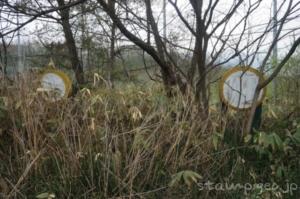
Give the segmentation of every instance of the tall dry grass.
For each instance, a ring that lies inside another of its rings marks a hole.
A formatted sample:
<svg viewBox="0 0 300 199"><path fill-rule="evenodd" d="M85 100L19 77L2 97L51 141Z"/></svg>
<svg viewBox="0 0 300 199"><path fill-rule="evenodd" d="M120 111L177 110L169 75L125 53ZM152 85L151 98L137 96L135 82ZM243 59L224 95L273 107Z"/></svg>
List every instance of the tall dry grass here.
<svg viewBox="0 0 300 199"><path fill-rule="evenodd" d="M41 92L36 91L39 85L35 77L29 75L21 78L13 84L2 83L0 91L1 98L0 169L0 182L1 196L5 198L33 198L37 197L54 198L199 198L200 193L194 185L196 173L200 175L202 180L230 181L237 175L243 178L243 170L246 170L245 162L241 156L232 156L231 152L237 150L217 141L222 138L226 120L226 116L220 114L216 107L211 108L209 117L204 119L198 115L197 107L190 98L179 94L173 98L167 98L163 95L161 87L155 85L150 87L126 86L114 90L105 88L85 88L79 91L76 96L56 102L48 102ZM173 178L182 171L191 171L195 173L185 179L182 186L169 186ZM203 198L222 198L225 194L208 190L200 192ZM232 126L238 134L243 123L233 122Z"/></svg>
<svg viewBox="0 0 300 199"><path fill-rule="evenodd" d="M1 160L3 167L1 171L1 177L7 184L6 195L10 197L23 198L43 192L54 192L58 198L77 197L108 197L135 196L144 197L157 194L165 193L172 175L182 170L201 171L201 175L205 176L208 165L216 164L210 155L212 151L211 138L212 133L217 132L218 123L216 118L210 117L203 121L198 116L194 105L182 96L170 99L161 94L161 88L157 87L143 89L127 88L113 90L107 89L82 89L76 96L53 103L45 100L42 93L37 92L38 83L34 78L29 77L19 79L17 84L1 86L1 93L5 119L2 123L1 146Z"/></svg>

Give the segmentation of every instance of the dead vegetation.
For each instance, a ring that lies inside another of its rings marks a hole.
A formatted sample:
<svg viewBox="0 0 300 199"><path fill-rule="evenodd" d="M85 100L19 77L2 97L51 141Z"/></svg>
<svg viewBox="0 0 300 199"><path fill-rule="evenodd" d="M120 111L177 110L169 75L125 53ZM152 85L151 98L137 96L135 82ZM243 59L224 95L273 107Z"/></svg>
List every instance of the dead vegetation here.
<svg viewBox="0 0 300 199"><path fill-rule="evenodd" d="M221 115L217 107L211 107L210 116L205 120L201 120L195 105L187 97L179 94L173 98L168 98L161 94L162 88L155 85L151 87L143 88L136 86L127 86L119 89L93 88L84 88L75 96L55 103L44 100L42 93L36 91L38 84L34 78L20 79L17 85L1 85L1 104L0 115L1 119L0 148L0 183L1 195L5 198L143 198L199 198L200 194L206 198L223 198L225 193L207 190L198 191L196 183L204 181L226 182L240 180L245 181L249 180L254 181L253 176L245 177L251 171L259 180L262 176L255 172L241 150L250 146L242 143L243 137L235 143L229 142L224 138L224 128L226 121L226 116L221 123ZM229 125L235 137L241 127L241 122L234 122ZM243 190L225 194L229 196L243 194Z"/></svg>

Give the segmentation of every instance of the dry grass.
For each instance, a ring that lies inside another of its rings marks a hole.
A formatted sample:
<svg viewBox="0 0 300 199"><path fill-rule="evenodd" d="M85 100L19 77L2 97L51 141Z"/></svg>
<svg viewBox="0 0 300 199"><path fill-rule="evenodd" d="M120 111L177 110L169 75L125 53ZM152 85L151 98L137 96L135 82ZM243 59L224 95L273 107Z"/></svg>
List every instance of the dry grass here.
<svg viewBox="0 0 300 199"><path fill-rule="evenodd" d="M196 105L185 96L179 95L171 99L165 98L159 85L148 88L128 87L113 90L102 88L82 89L76 96L54 103L45 101L42 93L36 92L38 83L34 78L28 77L18 81L18 85L2 85L0 93L2 98L1 113L0 156L0 187L3 197L10 198L34 198L41 193L48 194L45 198L51 198L53 193L58 198L199 198L199 190L183 185L178 188L168 187L173 175L181 171L189 170L200 174L203 180L212 179L220 180L222 175L230 178L235 175L235 166L240 165L244 168L242 161L238 160L230 167L230 152L234 150L221 145L219 151L215 151L212 140L215 135L222 135L220 116L216 110L211 109L211 115L206 119L201 119L197 113ZM205 198L222 198L223 193L207 192L202 193ZM238 122L236 128L239 129Z"/></svg>

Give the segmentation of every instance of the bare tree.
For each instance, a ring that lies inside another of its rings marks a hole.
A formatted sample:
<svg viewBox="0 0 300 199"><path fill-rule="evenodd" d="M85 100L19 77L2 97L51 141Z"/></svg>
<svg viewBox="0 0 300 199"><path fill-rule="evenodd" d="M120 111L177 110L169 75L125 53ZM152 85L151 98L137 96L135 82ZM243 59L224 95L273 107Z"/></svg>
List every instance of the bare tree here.
<svg viewBox="0 0 300 199"><path fill-rule="evenodd" d="M182 28L186 37L190 35L192 45L187 47L186 43L182 44L172 42L172 39L164 38L161 34L158 16L154 15L152 1L148 0L142 1L138 1L139 5L143 5L146 11L146 15L135 14L135 2L112 0L108 2L114 2L129 13L127 16L117 13L103 0L97 0L105 12L109 15L116 25L125 36L127 38L149 54L157 63L160 67L163 81L167 91L169 92L173 86L177 85L184 94L188 90L193 91L196 100L204 109L207 114L209 98L207 91L210 82L207 78L208 73L212 73L214 69L227 63L233 63L246 66L253 64L255 60L264 56L263 60L260 66L262 73L266 71L266 66L270 58L270 49L273 49L273 44L293 33L297 32L297 27L289 31L284 31L283 26L298 18L299 14L299 2L291 0L287 1L282 1L276 13L279 19L277 23L273 23L273 16L267 16L263 22L252 25L249 21L265 6L260 0L254 1L250 1L236 0L226 4L220 0L213 0L205 1L191 0L187 1L167 0L173 6L173 15L177 18L176 25L181 22L180 30ZM171 46L184 51L190 54L190 64L185 68L179 66L170 54ZM270 35L275 27L278 29L277 34L278 36L270 42ZM142 35L139 37L137 33L142 30L148 32L147 43ZM151 37L149 40L149 33L151 33ZM153 38L154 44L150 42ZM167 45L162 41L167 41ZM189 9L187 12L185 8Z"/></svg>
<svg viewBox="0 0 300 199"><path fill-rule="evenodd" d="M277 23L274 23L273 16L264 13L264 18L257 17L266 6L270 5L266 2L259 0L250 1L238 0L233 1L211 0L204 1L192 0L179 1L175 0L168 0L170 13L168 23L162 23L159 11L161 2L149 0L140 1L104 0L91 1L83 0L72 1L66 4L64 0L56 0L59 5L53 5L53 1L47 0L48 8L37 3L19 6L4 2L9 8L28 16L28 20L17 27L1 35L8 34L39 18L51 18L61 23L78 83L84 81L82 68L76 49L76 42L72 31L70 19L74 16L70 16L70 8L82 3L97 3L110 18L112 23L110 36L109 66L111 75L114 66L116 51L116 27L127 38L120 41L125 43L128 41L132 42L153 58L159 67L162 80L168 95L172 96L174 87L178 86L182 93L192 93L204 115L208 115L209 99L208 89L211 82L215 82L219 77L214 75L215 69L224 65L235 65L250 66L259 58L259 68L264 73L269 70L270 55L276 43L293 35L299 34L300 27L286 28L300 17L300 2L295 0L281 1L276 12ZM260 84L259 89L269 84L282 68L285 60L289 58L299 44L297 39L286 57L278 65L266 82ZM167 25L171 31L167 34L161 34ZM184 64L177 59L184 54ZM277 34L272 38L273 29L277 29ZM50 14L57 11L60 17Z"/></svg>
<svg viewBox="0 0 300 199"><path fill-rule="evenodd" d="M63 0L57 0L58 5L54 5L52 1L48 0L40 3L36 1L14 2L4 1L3 4L8 8L10 12L14 13L18 13L24 15L22 16L28 18L22 23L17 25L13 28L2 33L2 37L9 34L13 33L26 25L39 18L56 20L54 21L58 22L62 26L66 41L66 45L68 49L69 53L69 57L71 61L73 70L77 81L80 84L84 83L84 77L83 68L80 61L77 50L75 40L70 22L70 8L86 1L87 0L80 0L67 3ZM59 14L59 17L50 14L56 12ZM48 2L48 6L44 4Z"/></svg>
<svg viewBox="0 0 300 199"><path fill-rule="evenodd" d="M70 8L66 8L64 9L60 9L61 22L63 29L66 41L66 45L67 45L69 51L69 55L71 60L72 66L76 76L76 79L80 85L81 84L84 83L84 74L82 65L79 58L78 54L74 37L72 31L70 23ZM59 7L63 7L66 5L64 0L57 0Z"/></svg>
<svg viewBox="0 0 300 199"><path fill-rule="evenodd" d="M264 81L260 82L257 88L255 93L253 102L249 115L249 119L247 123L246 130L246 132L247 134L251 132L252 124L254 118L256 106L256 101L258 100L260 91L264 88L269 84L270 84L272 80L276 77L287 62L296 50L296 49L300 44L300 37L298 37L298 39L294 42L292 46L281 62L279 63L275 69L268 78ZM271 47L270 49L272 49Z"/></svg>
<svg viewBox="0 0 300 199"><path fill-rule="evenodd" d="M7 48L7 44L3 36L1 39L1 45L2 45L0 49L0 70L3 74L5 77L7 74L7 64L8 60L7 55L8 57Z"/></svg>
<svg viewBox="0 0 300 199"><path fill-rule="evenodd" d="M11 25L10 21L8 20L8 16L12 13L8 11L7 11L5 7L5 6L0 4L0 40L1 44L0 51L0 70L5 77L6 77L7 73L8 55L8 48L10 45L14 36L6 38L3 34L3 32L9 29Z"/></svg>
<svg viewBox="0 0 300 199"><path fill-rule="evenodd" d="M172 85L173 87L177 83L181 83L180 79L176 80L176 74L172 68L172 64L165 59L165 47L159 34L158 30L157 25L154 20L151 7L151 2L146 0L147 19L142 21L149 21L150 27L155 39L155 42L158 48L158 51L153 47L139 38L133 33L128 30L123 23L119 17L118 17L116 12L104 1L98 1L103 8L105 12L107 12L115 24L120 30L127 38L138 46L143 50L153 57L153 59L157 62L161 69L161 73L163 78L164 84L168 93L170 94ZM122 7L125 5L118 4Z"/></svg>

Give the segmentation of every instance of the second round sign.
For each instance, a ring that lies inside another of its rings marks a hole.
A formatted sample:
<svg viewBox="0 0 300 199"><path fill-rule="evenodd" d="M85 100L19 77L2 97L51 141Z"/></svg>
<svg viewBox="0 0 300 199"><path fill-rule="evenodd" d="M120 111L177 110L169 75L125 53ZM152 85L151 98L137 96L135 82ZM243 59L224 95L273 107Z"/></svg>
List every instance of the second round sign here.
<svg viewBox="0 0 300 199"><path fill-rule="evenodd" d="M230 107L234 109L241 110L251 108L256 88L260 80L264 79L263 75L257 70L253 68L249 67L234 67L226 72L223 76L221 80L220 89L220 97L223 102ZM262 103L264 96L265 98L266 90L262 89L259 94L258 98L257 103L258 104Z"/></svg>

